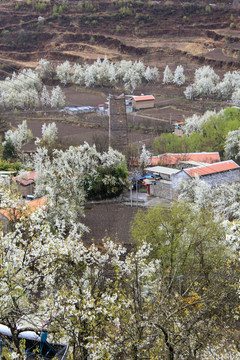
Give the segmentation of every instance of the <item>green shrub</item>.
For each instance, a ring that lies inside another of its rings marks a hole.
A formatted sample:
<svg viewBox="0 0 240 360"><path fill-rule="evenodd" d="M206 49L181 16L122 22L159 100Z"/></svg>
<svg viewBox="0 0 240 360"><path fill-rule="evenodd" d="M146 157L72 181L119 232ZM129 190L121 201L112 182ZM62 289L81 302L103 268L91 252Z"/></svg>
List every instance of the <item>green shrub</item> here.
<svg viewBox="0 0 240 360"><path fill-rule="evenodd" d="M208 4L205 8L205 11L207 14L211 14L211 10L212 11L210 6Z"/></svg>
<svg viewBox="0 0 240 360"><path fill-rule="evenodd" d="M120 25L116 25L116 32L120 32L122 28L122 26Z"/></svg>
<svg viewBox="0 0 240 360"><path fill-rule="evenodd" d="M121 17L128 17L132 15L132 13L131 9L128 9L130 8L123 6L125 7L121 7L120 10Z"/></svg>
<svg viewBox="0 0 240 360"><path fill-rule="evenodd" d="M34 5L35 10L41 12L45 12L47 7L47 4L43 2L35 2Z"/></svg>

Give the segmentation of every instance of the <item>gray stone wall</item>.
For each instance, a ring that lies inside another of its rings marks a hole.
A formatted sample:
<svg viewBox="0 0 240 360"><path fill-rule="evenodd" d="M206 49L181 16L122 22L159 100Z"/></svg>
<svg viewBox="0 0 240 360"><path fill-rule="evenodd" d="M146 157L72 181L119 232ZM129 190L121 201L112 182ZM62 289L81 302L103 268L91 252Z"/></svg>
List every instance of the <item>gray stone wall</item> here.
<svg viewBox="0 0 240 360"><path fill-rule="evenodd" d="M240 168L238 168L233 170L227 171L220 173L213 174L202 176L201 179L211 186L216 186L220 185L224 183L228 183L239 182L240 180Z"/></svg>
<svg viewBox="0 0 240 360"><path fill-rule="evenodd" d="M205 181L208 185L212 186L216 186L220 185L224 183L228 183L239 182L240 180L240 168L236 169L218 173L211 174L203 176L200 177L201 180ZM188 174L183 171L181 171L173 176L172 177L172 185L173 189L178 189L179 185L182 180L187 180L185 181L191 180L191 178Z"/></svg>
<svg viewBox="0 0 240 360"><path fill-rule="evenodd" d="M172 200L173 197L171 184L170 182L162 181L157 181L156 184L150 186L151 195L169 200Z"/></svg>

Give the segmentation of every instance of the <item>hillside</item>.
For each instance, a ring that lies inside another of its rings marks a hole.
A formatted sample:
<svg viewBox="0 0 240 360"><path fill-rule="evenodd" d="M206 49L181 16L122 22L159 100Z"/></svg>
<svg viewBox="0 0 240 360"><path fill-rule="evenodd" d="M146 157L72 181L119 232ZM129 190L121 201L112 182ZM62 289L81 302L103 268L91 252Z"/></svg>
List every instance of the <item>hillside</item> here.
<svg viewBox="0 0 240 360"><path fill-rule="evenodd" d="M116 2L71 2L55 5L46 2L33 2L29 1L25 2L20 1L1 3L0 8L0 50L1 78L5 77L7 71L12 72L13 68L7 66L23 67L36 65L40 58L61 62L67 59L74 62L90 61L106 55L110 60L129 59L140 59L152 66L156 65L161 69L167 64L198 64L207 63L213 66L225 69L234 69L238 67L239 53L240 24L239 11L233 8L232 4L221 2L216 4L188 2L184 3L170 1L164 2L144 2L140 1Z"/></svg>

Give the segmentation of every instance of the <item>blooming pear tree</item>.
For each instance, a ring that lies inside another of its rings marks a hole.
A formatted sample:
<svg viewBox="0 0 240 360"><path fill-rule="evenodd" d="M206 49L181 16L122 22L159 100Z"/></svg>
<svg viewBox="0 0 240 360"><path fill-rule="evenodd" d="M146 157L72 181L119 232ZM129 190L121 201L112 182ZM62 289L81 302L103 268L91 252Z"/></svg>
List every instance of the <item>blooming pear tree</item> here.
<svg viewBox="0 0 240 360"><path fill-rule="evenodd" d="M185 119L184 126L183 124L182 128L185 134L189 135L193 132L202 132L202 126L207 123L211 121L214 117L223 116L224 116L224 111L223 109L218 112L212 111L207 110L204 114L200 116L196 114L190 117Z"/></svg>
<svg viewBox="0 0 240 360"><path fill-rule="evenodd" d="M42 138L45 143L49 145L56 141L58 136L57 137L58 130L57 126L55 122L51 123L48 124L48 126L45 122L42 126Z"/></svg>
<svg viewBox="0 0 240 360"><path fill-rule="evenodd" d="M227 136L224 149L225 153L225 157L228 159L233 159L238 160L240 157L240 128L237 130L233 131L229 131L228 135Z"/></svg>
<svg viewBox="0 0 240 360"><path fill-rule="evenodd" d="M30 129L28 129L26 120L25 120L21 123L23 124L18 125L17 129L15 130L8 130L5 134L5 141L10 140L17 150L20 150L23 144L28 141L32 138L32 133ZM5 143L6 142L3 142L3 146Z"/></svg>
<svg viewBox="0 0 240 360"><path fill-rule="evenodd" d="M9 77L4 80L0 82L0 97L2 105L5 109L13 109L17 108L24 109L32 109L39 105L39 93L41 89L42 85L41 79L39 78L38 74L30 69L24 69L17 74L14 72L11 78Z"/></svg>
<svg viewBox="0 0 240 360"><path fill-rule="evenodd" d="M163 75L163 84L168 84L173 82L173 75L168 65L166 65Z"/></svg>
<svg viewBox="0 0 240 360"><path fill-rule="evenodd" d="M45 109L49 104L50 106L51 101L48 90L47 89L45 85L44 85L41 92L40 99L42 105Z"/></svg>
<svg viewBox="0 0 240 360"><path fill-rule="evenodd" d="M151 159L152 154L151 153L148 149L147 151L145 144L143 144L142 149L140 156L139 163L140 161L140 166L142 170L148 165L149 165L149 163Z"/></svg>
<svg viewBox="0 0 240 360"><path fill-rule="evenodd" d="M50 101L51 107L61 108L62 107L65 105L65 100L66 98L64 93L59 86L54 87L52 90Z"/></svg>
<svg viewBox="0 0 240 360"><path fill-rule="evenodd" d="M185 79L184 70L183 66L179 65L180 66L177 66L176 70L175 70L173 78L173 82L179 86L181 86L185 83Z"/></svg>
<svg viewBox="0 0 240 360"><path fill-rule="evenodd" d="M240 203L239 190L239 183L226 184L222 184L216 187L211 187L202 180L197 177L190 182L191 183L183 182L181 186L179 193L179 201L189 202L194 206L198 208L207 208L212 207L216 217L225 219L229 221L235 220L240 218L240 214L239 207Z"/></svg>
<svg viewBox="0 0 240 360"><path fill-rule="evenodd" d="M46 321L49 317L41 306L41 300L40 291L44 286L44 290L49 292L53 291L52 285L56 279L58 269L64 257L72 257L73 262L78 250L78 243L75 236L74 229L66 238L63 224L56 223L55 232L51 232L51 227L46 218L46 212L42 209L38 209L32 214L27 204L23 205L19 205L19 199L13 198L12 194L7 190L2 190L7 192L3 198L2 207L9 209L18 208L19 215L11 231L3 233L1 229L0 240L0 246L2 255L0 261L1 266L0 283L0 302L1 306L0 313L0 323L9 326L12 333L13 343L11 343L14 351L20 353L20 347L18 335L20 331L19 320L24 316L33 320L36 313L41 313L42 318L42 322Z"/></svg>
<svg viewBox="0 0 240 360"><path fill-rule="evenodd" d="M239 106L240 106L240 88L236 90L235 90L232 95L232 101L234 105Z"/></svg>
<svg viewBox="0 0 240 360"><path fill-rule="evenodd" d="M61 82L65 85L69 82L71 81L71 76L72 68L69 62L70 61L65 61L64 63L60 64L56 67L56 72L57 76Z"/></svg>
<svg viewBox="0 0 240 360"><path fill-rule="evenodd" d="M91 147L88 143L83 143L85 144L78 147L70 147L66 152L53 150L53 158L50 158L47 148L39 147L33 157L33 165L38 174L36 181L35 192L36 197L47 196L49 207L48 209L49 217L53 222L59 219L65 220L69 227L74 223L78 225L81 232L86 230L78 220L79 216L83 215L83 209L86 197L95 198L99 196L112 197L120 194L127 184L127 171L125 163L125 157L120 153L111 149L106 153L101 154L97 152L95 146ZM51 125L51 131L56 129Z"/></svg>
<svg viewBox="0 0 240 360"><path fill-rule="evenodd" d="M207 65L200 68L196 69L194 79L194 83L192 84L193 96L199 96L210 97L214 95L216 91L216 85L217 85L219 81L219 77L211 67ZM188 87L185 92L185 96L190 99L190 90L192 90Z"/></svg>
<svg viewBox="0 0 240 360"><path fill-rule="evenodd" d="M45 59L41 58L39 61L37 71L38 69L39 74L42 80L43 79L47 79L51 78L52 80L54 73L54 68L53 63Z"/></svg>
<svg viewBox="0 0 240 360"><path fill-rule="evenodd" d="M57 75L61 82L65 84L68 82L72 82L76 84L83 85L87 87L98 86L114 86L119 83L123 85L126 90L134 91L136 87L145 81L148 82L158 80L159 76L157 67L150 68L145 66L143 62L139 61L135 61L135 62L123 60L116 63L110 62L106 56L103 60L99 59L90 65L85 63L84 65L75 64L71 67L70 63L66 62L57 66Z"/></svg>

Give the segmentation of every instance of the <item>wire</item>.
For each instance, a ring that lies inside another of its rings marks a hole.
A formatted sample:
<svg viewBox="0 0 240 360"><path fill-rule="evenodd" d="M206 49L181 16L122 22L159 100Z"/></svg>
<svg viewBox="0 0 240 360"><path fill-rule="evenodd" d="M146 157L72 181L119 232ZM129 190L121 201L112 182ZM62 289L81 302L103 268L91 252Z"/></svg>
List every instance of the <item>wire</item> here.
<svg viewBox="0 0 240 360"><path fill-rule="evenodd" d="M0 60L0 63L7 66L8 67L14 70L14 71L18 70L16 68L3 62ZM22 73L23 75L33 80L35 80L35 79L27 74ZM5 72L7 71L1 70ZM30 69L29 67L28 69Z"/></svg>

